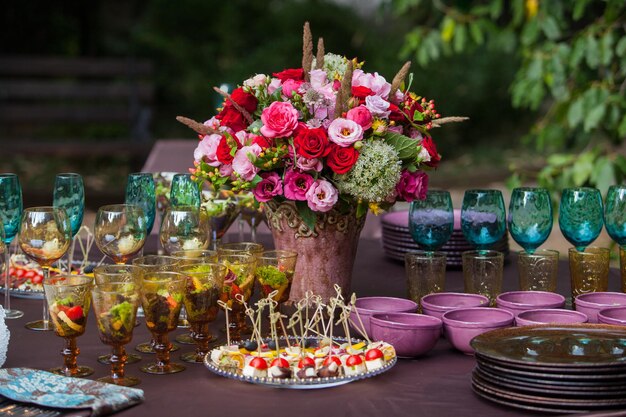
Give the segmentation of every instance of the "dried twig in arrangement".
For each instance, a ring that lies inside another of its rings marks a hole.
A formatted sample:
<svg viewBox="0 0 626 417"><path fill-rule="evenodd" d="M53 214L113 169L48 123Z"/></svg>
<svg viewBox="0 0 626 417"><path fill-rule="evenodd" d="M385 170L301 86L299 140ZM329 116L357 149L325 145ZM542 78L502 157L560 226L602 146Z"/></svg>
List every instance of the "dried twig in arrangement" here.
<svg viewBox="0 0 626 417"><path fill-rule="evenodd" d="M234 101L230 95L226 92L222 90L217 87L213 87L214 90L232 104L235 109L240 112L249 124L253 124L254 120L251 114L244 108Z"/></svg>
<svg viewBox="0 0 626 417"><path fill-rule="evenodd" d="M324 63L324 58L325 52L324 41L322 37L321 36L318 40L316 55L316 69L323 69Z"/></svg>
<svg viewBox="0 0 626 417"><path fill-rule="evenodd" d="M304 71L304 79L306 82L310 81L310 72L312 68L313 54L313 40L310 28L309 22L305 22L303 30L303 48L302 67Z"/></svg>
<svg viewBox="0 0 626 417"><path fill-rule="evenodd" d="M176 116L176 120L192 129L197 133L203 135L217 134L221 135L221 133L217 130L196 121L192 119L182 116Z"/></svg>
<svg viewBox="0 0 626 417"><path fill-rule="evenodd" d="M390 99L394 97L396 92L400 87L404 79L405 79L409 72L411 64L411 61L407 61L398 72L394 77L391 84L390 94L389 95Z"/></svg>
<svg viewBox="0 0 626 417"><path fill-rule="evenodd" d="M342 117L343 112L348 110L348 101L351 96L351 88L353 71L354 65L352 60L348 62L347 67L342 80L340 89L337 95L335 111L335 118Z"/></svg>
<svg viewBox="0 0 626 417"><path fill-rule="evenodd" d="M450 117L446 117L438 119L435 119L431 121L433 127L440 127L445 124L450 123L455 123L465 121L465 120L469 120L469 117L452 116Z"/></svg>

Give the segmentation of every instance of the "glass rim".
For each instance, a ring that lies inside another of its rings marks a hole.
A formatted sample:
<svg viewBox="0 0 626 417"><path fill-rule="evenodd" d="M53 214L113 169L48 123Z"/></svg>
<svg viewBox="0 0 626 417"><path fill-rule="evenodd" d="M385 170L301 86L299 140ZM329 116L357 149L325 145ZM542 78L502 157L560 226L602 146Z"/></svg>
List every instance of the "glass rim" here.
<svg viewBox="0 0 626 417"><path fill-rule="evenodd" d="M66 177L71 178L75 178L77 177L82 178L82 175L78 173L72 172L66 172L64 173L57 173L55 177L56 178L62 178Z"/></svg>
<svg viewBox="0 0 626 417"><path fill-rule="evenodd" d="M298 251L279 249L273 249L275 250L271 250L263 251L259 257L259 259L275 259L278 257L283 257L279 255L284 255L284 257L290 258L298 256ZM276 256L271 256L273 255L278 255Z"/></svg>
<svg viewBox="0 0 626 417"><path fill-rule="evenodd" d="M575 247L571 247L568 249L568 253L571 254L573 253L583 255L581 256L591 255L606 254L610 254L611 250L609 248L596 246L586 246L584 251L580 251Z"/></svg>
<svg viewBox="0 0 626 417"><path fill-rule="evenodd" d="M94 286L94 278L86 275L72 274L65 274L60 274L48 277L43 281L43 285L58 287L74 287L83 286L88 284ZM73 283L68 283L62 282L68 278L77 279L83 282Z"/></svg>
<svg viewBox="0 0 626 417"><path fill-rule="evenodd" d="M200 212L200 208L199 206L191 205L179 205L171 206L171 205L166 208L165 213L178 212Z"/></svg>
<svg viewBox="0 0 626 417"><path fill-rule="evenodd" d="M236 259L237 260L241 260L245 263L255 263L257 259L257 257L252 253L227 253L218 256L218 263L222 263L227 260L222 257L227 257Z"/></svg>
<svg viewBox="0 0 626 417"><path fill-rule="evenodd" d="M153 177L153 173L151 172L131 172L133 173L129 173L128 176L150 176L152 179Z"/></svg>
<svg viewBox="0 0 626 417"><path fill-rule="evenodd" d="M96 266L93 270L95 274L96 271L103 271L107 269L111 269L112 271L108 271L105 273L113 274L118 273L120 274L125 273L124 269L129 269L131 271L140 271L141 267L131 264L104 264ZM117 269L117 271L112 269Z"/></svg>
<svg viewBox="0 0 626 417"><path fill-rule="evenodd" d="M430 189L427 191L427 195L431 194L440 195L450 195L450 191L442 189Z"/></svg>
<svg viewBox="0 0 626 417"><path fill-rule="evenodd" d="M175 265L180 261L173 256L165 255L160 255L150 254L139 257L132 260L132 265L142 268L148 266L146 267L161 266L168 266ZM172 261L168 263L140 263L139 260L146 260L149 259L154 260L158 259L162 259Z"/></svg>
<svg viewBox="0 0 626 417"><path fill-rule="evenodd" d="M111 204L100 206L97 211L100 212L118 212L122 211L119 209L128 209L126 208L137 209L143 211L143 210L139 204L127 203L120 203L118 204Z"/></svg>
<svg viewBox="0 0 626 417"><path fill-rule="evenodd" d="M465 190L465 194L470 193L480 193L491 194L498 193L502 194L501 190L497 189L493 189L486 188L482 189L478 188L473 188L475 189L469 189Z"/></svg>
<svg viewBox="0 0 626 417"><path fill-rule="evenodd" d="M222 263L216 262L190 262L186 263L184 262L179 265L179 270L188 273L205 273L209 271L188 271L187 268L190 269L194 267L201 266L205 266L216 267L219 269L227 269L227 266Z"/></svg>
<svg viewBox="0 0 626 417"><path fill-rule="evenodd" d="M562 194L566 193L567 192L578 192L583 191L592 192L596 192L600 193L598 188L590 187L567 187L562 190Z"/></svg>
<svg viewBox="0 0 626 417"><path fill-rule="evenodd" d="M544 257L550 255L559 257L561 253L557 250L553 249L537 249L532 253L530 253L524 250L520 251L517 256L532 257Z"/></svg>
<svg viewBox="0 0 626 417"><path fill-rule="evenodd" d="M404 256L405 260L411 259L432 258L443 258L447 257L446 253L442 251L431 251L420 250L416 251L407 252Z"/></svg>
<svg viewBox="0 0 626 417"><path fill-rule="evenodd" d="M535 192L539 191L544 192L549 192L549 190L547 188L543 187L533 187L526 186L522 187L517 187L512 190L512 193L516 191L524 191L522 192L531 191Z"/></svg>
<svg viewBox="0 0 626 417"><path fill-rule="evenodd" d="M29 207L24 209L23 212L29 211L32 212L44 212L42 213L51 212L61 212L65 214L66 210L65 208L52 206L32 206L34 207Z"/></svg>
<svg viewBox="0 0 626 417"><path fill-rule="evenodd" d="M133 282L113 281L115 282L107 282L99 284L95 284L92 289L92 292L107 294L132 293L133 294L137 293L140 288L140 286ZM131 285L135 288L125 291L120 291L119 287L127 286ZM102 287L108 287L117 288L119 289L111 289L109 290Z"/></svg>
<svg viewBox="0 0 626 417"><path fill-rule="evenodd" d="M0 178L18 178L18 175L14 173L0 173Z"/></svg>
<svg viewBox="0 0 626 417"><path fill-rule="evenodd" d="M462 258L468 257L487 258L504 258L504 253L499 251L491 250L469 250L471 251L466 251L462 253Z"/></svg>
<svg viewBox="0 0 626 417"><path fill-rule="evenodd" d="M185 280L186 276L180 272L172 271L153 271L148 274L142 278L142 282L171 282L175 281L176 282L181 280ZM159 276L163 276L162 278Z"/></svg>

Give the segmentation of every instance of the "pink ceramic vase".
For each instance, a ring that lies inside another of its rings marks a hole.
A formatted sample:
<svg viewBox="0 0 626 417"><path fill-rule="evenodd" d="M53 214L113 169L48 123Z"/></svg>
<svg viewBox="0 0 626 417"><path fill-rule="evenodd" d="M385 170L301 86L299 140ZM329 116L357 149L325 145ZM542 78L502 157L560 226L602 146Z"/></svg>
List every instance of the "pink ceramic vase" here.
<svg viewBox="0 0 626 417"><path fill-rule="evenodd" d="M326 300L335 295L334 284L340 285L344 295L349 295L352 276L352 271L358 244L359 236L365 222L366 215L358 219L354 208L347 214L342 214L334 209L326 213L318 213L317 220L313 231L308 227L302 219L294 203L290 201L278 204L272 200L264 204L268 225L272 233L276 249L297 251L298 255L294 278L290 294L290 301L296 301L302 299L308 290Z"/></svg>

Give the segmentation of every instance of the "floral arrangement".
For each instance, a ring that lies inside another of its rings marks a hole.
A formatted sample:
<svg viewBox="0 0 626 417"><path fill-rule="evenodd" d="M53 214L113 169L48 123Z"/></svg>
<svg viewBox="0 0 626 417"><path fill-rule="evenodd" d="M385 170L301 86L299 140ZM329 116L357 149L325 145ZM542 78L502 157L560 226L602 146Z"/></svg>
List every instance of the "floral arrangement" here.
<svg viewBox="0 0 626 417"><path fill-rule="evenodd" d="M251 191L258 202L293 200L307 225L314 225L317 214L336 209L344 213L355 207L357 216L363 216L369 209L376 214L382 209L387 209L398 200L410 201L425 198L428 187L428 171L437 167L441 159L429 130L446 122L464 120L456 117L441 118L433 101L410 92L410 81L405 85L410 66L408 61L390 83L376 72L370 73L363 70L363 63L324 51L323 40L318 41L317 56L313 57L312 36L307 22L304 29L303 63L301 68L287 69L270 75L258 74L246 80L230 94L216 89L224 98L224 103L218 114L202 124L179 115L178 120L199 132L200 140L194 152L194 167L190 170L200 183L206 181L216 189L226 186L236 191Z"/></svg>

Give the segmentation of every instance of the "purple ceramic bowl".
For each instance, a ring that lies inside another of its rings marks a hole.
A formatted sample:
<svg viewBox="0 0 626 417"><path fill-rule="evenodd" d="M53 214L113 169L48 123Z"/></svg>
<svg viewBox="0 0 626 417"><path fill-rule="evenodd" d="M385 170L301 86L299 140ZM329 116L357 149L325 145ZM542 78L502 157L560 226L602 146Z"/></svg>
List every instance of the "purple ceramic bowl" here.
<svg viewBox="0 0 626 417"><path fill-rule="evenodd" d="M399 357L414 357L424 355L434 347L440 337L442 326L442 321L437 318L421 314L405 313L378 313L371 316L370 323L372 338L376 340L381 340L389 343L394 346L396 353Z"/></svg>
<svg viewBox="0 0 626 417"><path fill-rule="evenodd" d="M626 326L626 306L622 306L618 307L613 307L604 309L599 311L597 317L599 323Z"/></svg>
<svg viewBox="0 0 626 417"><path fill-rule="evenodd" d="M365 331L370 338L372 337L370 329L370 318L373 314L380 313L413 313L417 311L418 305L413 301L406 299L391 297L363 297L357 299L355 305L358 312L358 316L353 312L351 313L352 327L356 329L355 324L359 325L359 318L359 316L363 324Z"/></svg>
<svg viewBox="0 0 626 417"><path fill-rule="evenodd" d="M460 308L481 307L489 307L489 301L488 297L482 295L450 292L444 292L440 293L435 293L424 296L421 300L422 313L439 318L446 312Z"/></svg>
<svg viewBox="0 0 626 417"><path fill-rule="evenodd" d="M562 308L565 304L565 297L559 294L543 291L513 291L503 293L497 296L496 301L497 308L505 309L511 312L516 316L523 311L538 309L543 309Z"/></svg>
<svg viewBox="0 0 626 417"><path fill-rule="evenodd" d="M547 324L563 324L586 323L588 320L587 316L581 312L563 309L537 309L535 310L528 310L520 313L516 317L516 325L521 326Z"/></svg>
<svg viewBox="0 0 626 417"><path fill-rule="evenodd" d="M626 305L626 293L610 292L591 292L593 293L588 293L577 296L575 302L576 310L585 313L588 317L590 323L597 323L598 321L597 315L600 310L603 310L611 307L622 306Z"/></svg>
<svg viewBox="0 0 626 417"><path fill-rule="evenodd" d="M509 311L498 308L490 308L475 307L471 308L463 308L450 311L443 314L442 318L445 336L455 348L466 354L473 354L475 350L470 346L470 342L475 336L494 329L508 327L512 326L514 322L514 315Z"/></svg>

